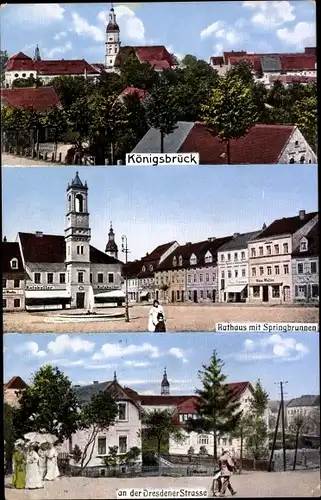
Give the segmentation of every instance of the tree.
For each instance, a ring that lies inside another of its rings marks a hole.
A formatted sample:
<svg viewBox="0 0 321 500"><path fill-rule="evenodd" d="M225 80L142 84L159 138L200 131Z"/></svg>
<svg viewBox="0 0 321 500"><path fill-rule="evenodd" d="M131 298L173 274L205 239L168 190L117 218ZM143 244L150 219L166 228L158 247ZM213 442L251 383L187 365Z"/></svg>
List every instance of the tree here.
<svg viewBox="0 0 321 500"><path fill-rule="evenodd" d="M129 87L133 87L138 88L144 90L151 90L158 80L158 75L152 68L149 63L145 62L141 63L137 58L135 54L131 52L121 66L121 75L123 88Z"/></svg>
<svg viewBox="0 0 321 500"><path fill-rule="evenodd" d="M52 80L46 85L54 88L59 97L61 103L64 108L68 109L79 99L85 98L91 94L94 88L94 84L83 77L76 77L67 76L63 77L57 77Z"/></svg>
<svg viewBox="0 0 321 500"><path fill-rule="evenodd" d="M74 144L78 152L82 153L84 148L84 142L88 142L89 140L93 122L92 111L89 107L88 97L80 97L74 101L66 112L66 123L68 127L68 131L65 137L73 144Z"/></svg>
<svg viewBox="0 0 321 500"><path fill-rule="evenodd" d="M39 87L43 86L43 84L42 80L38 78L34 78L34 76L30 76L27 78L17 78L13 80L12 85L13 88L21 88L34 87L39 88Z"/></svg>
<svg viewBox="0 0 321 500"><path fill-rule="evenodd" d="M4 82L5 78L5 67L9 59L7 51L4 51L0 50L0 72L1 84Z"/></svg>
<svg viewBox="0 0 321 500"><path fill-rule="evenodd" d="M297 101L294 105L292 111L295 125L299 128L302 133L312 149L316 152L317 150L317 133L318 129L317 106L317 96L312 96L310 97L306 97L302 99Z"/></svg>
<svg viewBox="0 0 321 500"><path fill-rule="evenodd" d="M50 108L46 113L43 114L41 121L43 127L50 130L53 130L53 137L55 145L55 150L54 152L55 160L57 160L57 149L59 140L63 140L62 139L66 133L66 115L64 110L60 108Z"/></svg>
<svg viewBox="0 0 321 500"><path fill-rule="evenodd" d="M160 153L164 153L164 136L173 133L177 126L178 114L179 110L173 87L163 78L152 90L147 97L145 101L146 118L149 126L159 130L160 134Z"/></svg>
<svg viewBox="0 0 321 500"><path fill-rule="evenodd" d="M5 461L4 465L6 470L11 468L12 457L14 450L14 444L17 437L17 430L14 425L14 408L4 401L3 410L3 437L4 441Z"/></svg>
<svg viewBox="0 0 321 500"><path fill-rule="evenodd" d="M268 427L266 419L266 410L267 412L269 398L267 393L262 386L260 380L257 380L253 393L249 400L249 407L245 417L245 428L247 436L246 443L246 447L248 451L253 457L255 459L260 459L264 457L266 453L268 445Z"/></svg>
<svg viewBox="0 0 321 500"><path fill-rule="evenodd" d="M19 433L20 439L26 432L38 432L42 431L54 435L61 442L71 437L78 428L79 422L79 416L77 412L78 403L70 380L56 367L54 368L50 365L45 365L38 370L33 377L32 383L25 389L21 392L21 396L19 400L20 405L15 412L14 424Z"/></svg>
<svg viewBox="0 0 321 500"><path fill-rule="evenodd" d="M230 140L243 137L258 119L258 110L255 101L252 87L245 84L239 76L227 75L220 78L216 86L211 89L208 101L201 106L203 114L203 120L212 127L222 142L226 143L227 164L231 163L230 148Z"/></svg>
<svg viewBox="0 0 321 500"><path fill-rule="evenodd" d="M197 413L200 418L188 420L186 426L187 432L208 433L212 433L214 441L213 454L215 460L217 460L217 438L226 433L232 433L238 427L242 414L240 407L240 403L235 396L226 383L227 376L222 373L222 369L224 365L223 361L219 358L215 349L208 365L203 365L198 374L204 388L195 391L199 398L197 406Z"/></svg>
<svg viewBox="0 0 321 500"><path fill-rule="evenodd" d="M86 431L86 443L82 450L82 456L80 462L79 474L81 474L82 470L86 467L92 458L98 434L102 432L105 432L113 425L118 414L118 406L115 397L107 391L102 391L94 394L89 402L81 406L80 417L80 422L79 426L81 430Z"/></svg>
<svg viewBox="0 0 321 500"><path fill-rule="evenodd" d="M20 146L25 147L30 144L30 115L25 109L19 108L13 108L7 107L1 109L2 127L4 133L7 141L11 145L12 141L17 149Z"/></svg>
<svg viewBox="0 0 321 500"><path fill-rule="evenodd" d="M145 413L143 417L144 426L144 436L148 439L156 441L156 449L160 467L160 458L162 443L168 442L170 438L177 442L184 442L186 439L182 430L173 420L173 413L168 410L154 410Z"/></svg>
<svg viewBox="0 0 321 500"><path fill-rule="evenodd" d="M249 86L253 86L254 84L253 69L253 65L250 61L246 60L241 60L233 64L233 65L228 71L227 73L228 77L232 78L235 77L240 78L245 85Z"/></svg>

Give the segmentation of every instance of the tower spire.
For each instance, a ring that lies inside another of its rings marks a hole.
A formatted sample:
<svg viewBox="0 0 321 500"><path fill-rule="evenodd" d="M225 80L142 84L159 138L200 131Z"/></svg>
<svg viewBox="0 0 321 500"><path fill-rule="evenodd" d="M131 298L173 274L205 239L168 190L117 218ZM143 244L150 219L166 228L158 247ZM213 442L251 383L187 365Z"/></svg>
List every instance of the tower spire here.
<svg viewBox="0 0 321 500"><path fill-rule="evenodd" d="M117 382L117 378L116 371L114 371L114 380L113 378L114 382Z"/></svg>
<svg viewBox="0 0 321 500"><path fill-rule="evenodd" d="M107 254L108 255L117 259L118 257L118 247L115 241L115 234L113 230L112 223L111 221L110 223L110 227L108 235L108 241L106 245L105 251Z"/></svg>
<svg viewBox="0 0 321 500"><path fill-rule="evenodd" d="M170 385L167 378L167 374L166 367L164 369L163 379L161 385L161 395L170 395Z"/></svg>

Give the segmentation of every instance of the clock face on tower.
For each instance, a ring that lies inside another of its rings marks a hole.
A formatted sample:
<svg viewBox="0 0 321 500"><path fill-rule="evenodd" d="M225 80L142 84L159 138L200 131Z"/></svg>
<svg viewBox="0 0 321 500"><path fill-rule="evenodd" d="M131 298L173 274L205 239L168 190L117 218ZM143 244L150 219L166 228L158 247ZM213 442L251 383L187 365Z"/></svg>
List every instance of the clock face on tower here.
<svg viewBox="0 0 321 500"><path fill-rule="evenodd" d="M81 224L84 224L86 221L86 217L82 215L78 215L77 218L77 222Z"/></svg>

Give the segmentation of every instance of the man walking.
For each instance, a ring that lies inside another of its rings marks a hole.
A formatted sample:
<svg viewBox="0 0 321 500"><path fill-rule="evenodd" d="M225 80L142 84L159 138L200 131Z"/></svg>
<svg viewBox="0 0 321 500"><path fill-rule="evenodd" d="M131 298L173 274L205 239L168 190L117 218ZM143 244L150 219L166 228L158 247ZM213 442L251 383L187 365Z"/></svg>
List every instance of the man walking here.
<svg viewBox="0 0 321 500"><path fill-rule="evenodd" d="M233 496L237 493L236 492L232 487L230 480L230 478L235 467L235 464L230 455L228 451L223 451L221 456L219 460L219 465L221 473L221 478L222 484L220 497L224 497L225 495L227 487Z"/></svg>

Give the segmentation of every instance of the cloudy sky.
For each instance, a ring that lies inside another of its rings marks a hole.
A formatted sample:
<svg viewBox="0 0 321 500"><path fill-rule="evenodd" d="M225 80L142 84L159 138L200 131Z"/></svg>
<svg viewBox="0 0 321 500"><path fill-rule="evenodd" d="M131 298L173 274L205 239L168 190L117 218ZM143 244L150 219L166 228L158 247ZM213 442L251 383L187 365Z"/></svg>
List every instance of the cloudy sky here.
<svg viewBox="0 0 321 500"><path fill-rule="evenodd" d="M115 3L115 10L120 28L122 45L165 45L169 51L181 57L187 54L192 54L202 59L209 60L210 56L221 55L222 51L243 49L252 52L285 52L300 51L306 46L315 45L316 18L315 4L312 0L292 1L249 1L231 2ZM30 56L34 55L34 48L38 43L43 59L84 58L91 62L104 62L105 31L110 7L108 3L92 4L74 3L76 4L7 5L1 13L2 49L8 51L9 55L22 51Z"/></svg>
<svg viewBox="0 0 321 500"><path fill-rule="evenodd" d="M176 240L181 244L191 241L201 241L211 237L222 237L238 232L258 231L264 223L269 224L275 219L294 216L303 208L308 212L317 210L317 165L286 165L256 166L225 166L173 167L80 167L80 178L88 183L90 222L92 233L91 244L101 250L105 249L110 221L112 221L117 243L120 249L122 233L127 235L130 252L129 259L140 258L160 244ZM47 234L63 234L65 221L66 197L66 187L76 174L76 167L54 168L17 168L9 167L2 170L3 199L3 233L9 241L14 241L18 232L30 232L41 231Z"/></svg>
<svg viewBox="0 0 321 500"><path fill-rule="evenodd" d="M19 376L28 382L32 374L41 366L48 363L58 367L76 384L83 384L111 380L115 370L120 383L144 394L159 394L164 368L166 366L172 394L192 394L199 385L197 374L203 363L207 364L214 349L225 363L223 372L228 376L228 382L255 381L260 378L271 399L279 397L276 382L287 381L285 397L290 398L306 394L319 394L319 334L228 334L209 333L177 334L130 334L103 334L61 335L39 334L35 335L23 334L5 334L4 339L4 381L13 376Z"/></svg>

